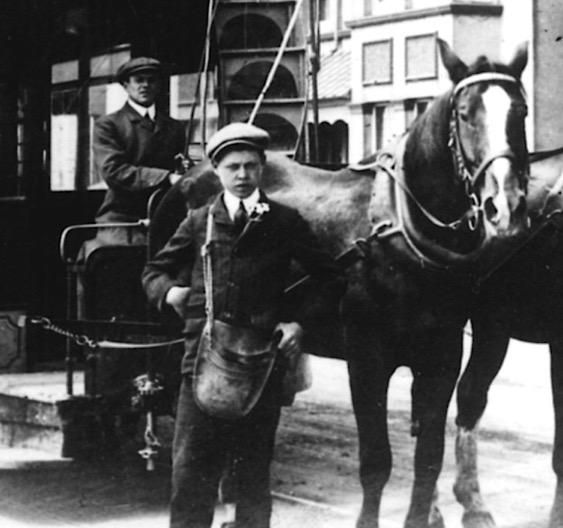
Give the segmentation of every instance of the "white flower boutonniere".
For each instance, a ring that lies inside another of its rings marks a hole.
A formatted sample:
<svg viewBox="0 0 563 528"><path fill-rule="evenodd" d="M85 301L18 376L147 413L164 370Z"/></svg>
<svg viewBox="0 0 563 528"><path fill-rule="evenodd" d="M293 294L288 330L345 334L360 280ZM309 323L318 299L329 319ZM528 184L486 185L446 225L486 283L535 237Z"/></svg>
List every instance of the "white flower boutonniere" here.
<svg viewBox="0 0 563 528"><path fill-rule="evenodd" d="M269 212L270 208L269 204L267 203L262 202L258 202L254 207L250 215L250 220L253 221L257 221L261 220L261 219L265 213Z"/></svg>

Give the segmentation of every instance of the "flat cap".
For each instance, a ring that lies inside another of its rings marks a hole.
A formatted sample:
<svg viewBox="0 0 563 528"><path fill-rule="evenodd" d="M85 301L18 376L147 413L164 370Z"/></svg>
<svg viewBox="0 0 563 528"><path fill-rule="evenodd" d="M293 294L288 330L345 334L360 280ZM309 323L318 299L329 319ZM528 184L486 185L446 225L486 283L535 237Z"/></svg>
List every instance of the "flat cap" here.
<svg viewBox="0 0 563 528"><path fill-rule="evenodd" d="M262 151L268 147L270 142L270 137L267 131L248 123L236 122L227 125L219 130L210 138L206 148L206 153L210 159L214 159L224 149L235 145L246 146Z"/></svg>
<svg viewBox="0 0 563 528"><path fill-rule="evenodd" d="M118 82L122 83L126 81L130 75L136 74L142 72L153 72L157 74L162 74L162 63L156 59L147 57L136 57L122 64L117 71L116 76Z"/></svg>

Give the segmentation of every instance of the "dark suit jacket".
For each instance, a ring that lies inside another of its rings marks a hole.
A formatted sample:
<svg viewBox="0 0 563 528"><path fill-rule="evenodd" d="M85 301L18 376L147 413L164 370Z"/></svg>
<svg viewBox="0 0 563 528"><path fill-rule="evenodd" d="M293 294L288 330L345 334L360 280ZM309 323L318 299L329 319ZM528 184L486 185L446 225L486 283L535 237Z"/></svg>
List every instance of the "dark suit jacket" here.
<svg viewBox="0 0 563 528"><path fill-rule="evenodd" d="M94 163L97 172L105 181L109 187L103 203L96 216L96 222L134 221L146 217L147 202L151 194L159 187L169 188L168 174L175 169L174 157L185 150L186 134L184 125L166 115L157 112L154 131L128 103L115 113L100 117L95 124L93 141Z"/></svg>
<svg viewBox="0 0 563 528"><path fill-rule="evenodd" d="M149 300L160 309L164 309L165 296L173 285L191 286L187 305L184 331L188 338L183 366L183 372L189 372L196 353L197 339L188 339L199 335L205 321L205 291L200 248L205 244L207 217L210 207L214 222L212 254L214 311L216 318L238 325L254 327L271 332L279 321L297 321L306 329L310 321L318 317L315 306L326 306L325 302L332 302L340 297L344 284L343 273L330 256L322 249L307 223L297 211L272 201L262 194L261 202L267 203L270 209L258 220L251 219L239 237L236 233L220 194L211 205L190 212L168 243L146 266L143 275L143 284ZM284 290L289 285L291 266L296 262L316 281L314 307L306 296L295 306L287 306ZM319 302L319 290L324 300Z"/></svg>

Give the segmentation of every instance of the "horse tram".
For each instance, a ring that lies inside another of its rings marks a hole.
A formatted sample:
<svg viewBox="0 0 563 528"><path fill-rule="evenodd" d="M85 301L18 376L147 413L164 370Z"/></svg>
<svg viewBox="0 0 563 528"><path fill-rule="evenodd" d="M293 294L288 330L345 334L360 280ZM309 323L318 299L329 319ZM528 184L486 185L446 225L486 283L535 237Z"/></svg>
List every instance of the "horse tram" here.
<svg viewBox="0 0 563 528"><path fill-rule="evenodd" d="M362 498L357 527L379 526L382 496L393 466L387 410L391 376L404 365L412 371L411 427L414 471L410 503L405 506L405 528L443 527L436 486L443 462L447 412L460 372L467 320L473 323L473 350L458 391L458 472L454 490L464 509L464 526L495 526L480 494L476 468L476 425L486 406L487 392L502 363L510 337L551 344L553 356L552 376L556 417L561 414L560 334L557 317L562 299L560 250L562 149L529 153L525 126L528 103L521 77L529 59L527 46L518 46L508 64L481 57L469 65L443 40L436 36L436 47L452 87L440 94L398 140L353 166L327 167L318 162L319 129L306 126L309 109L315 115L318 3L283 0L265 2L172 0L164 6L145 0L71 3L59 0L39 4L30 0L8 8L2 34L5 46L0 87L0 149L7 166L2 182L2 243L10 257L2 260L2 375L0 379L0 442L10 447L36 447L72 459L102 458L131 444L152 472L162 448L160 419L173 420L182 344L179 321L165 320L147 306L139 278L146 260L163 246L189 208L201 207L218 189L216 178L202 154L207 136L220 124L245 120L269 130L273 140L265 175L265 189L272 198L298 208L348 273L348 288L338 315L319 329L305 352L347 361L360 452L358 488ZM90 130L93 122L117 96L113 76L120 62L137 55L157 56L171 66L162 105L186 121L189 147L176 161L181 180L166 193L153 194L144 221L115 227L147 230L146 246L102 246L83 259L81 249L100 226L91 222L105 192L91 172ZM550 527L563 525L563 498L559 479ZM561 426L557 418L553 469L561 475ZM308 283L298 274L286 293L292 296ZM524 290L512 286L530 277ZM209 106L210 93L218 94L216 104Z"/></svg>

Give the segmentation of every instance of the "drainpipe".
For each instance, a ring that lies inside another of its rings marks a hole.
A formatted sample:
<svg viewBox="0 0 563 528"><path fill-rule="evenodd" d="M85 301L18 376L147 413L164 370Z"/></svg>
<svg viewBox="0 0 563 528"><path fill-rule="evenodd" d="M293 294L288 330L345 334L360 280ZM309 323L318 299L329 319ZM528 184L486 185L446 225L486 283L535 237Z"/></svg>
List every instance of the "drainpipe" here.
<svg viewBox="0 0 563 528"><path fill-rule="evenodd" d="M311 51L311 78L313 118L313 128L314 132L312 154L312 161L319 162L319 122L318 99L318 83L317 74L320 66L319 47L319 0L311 0L309 13L310 17Z"/></svg>

